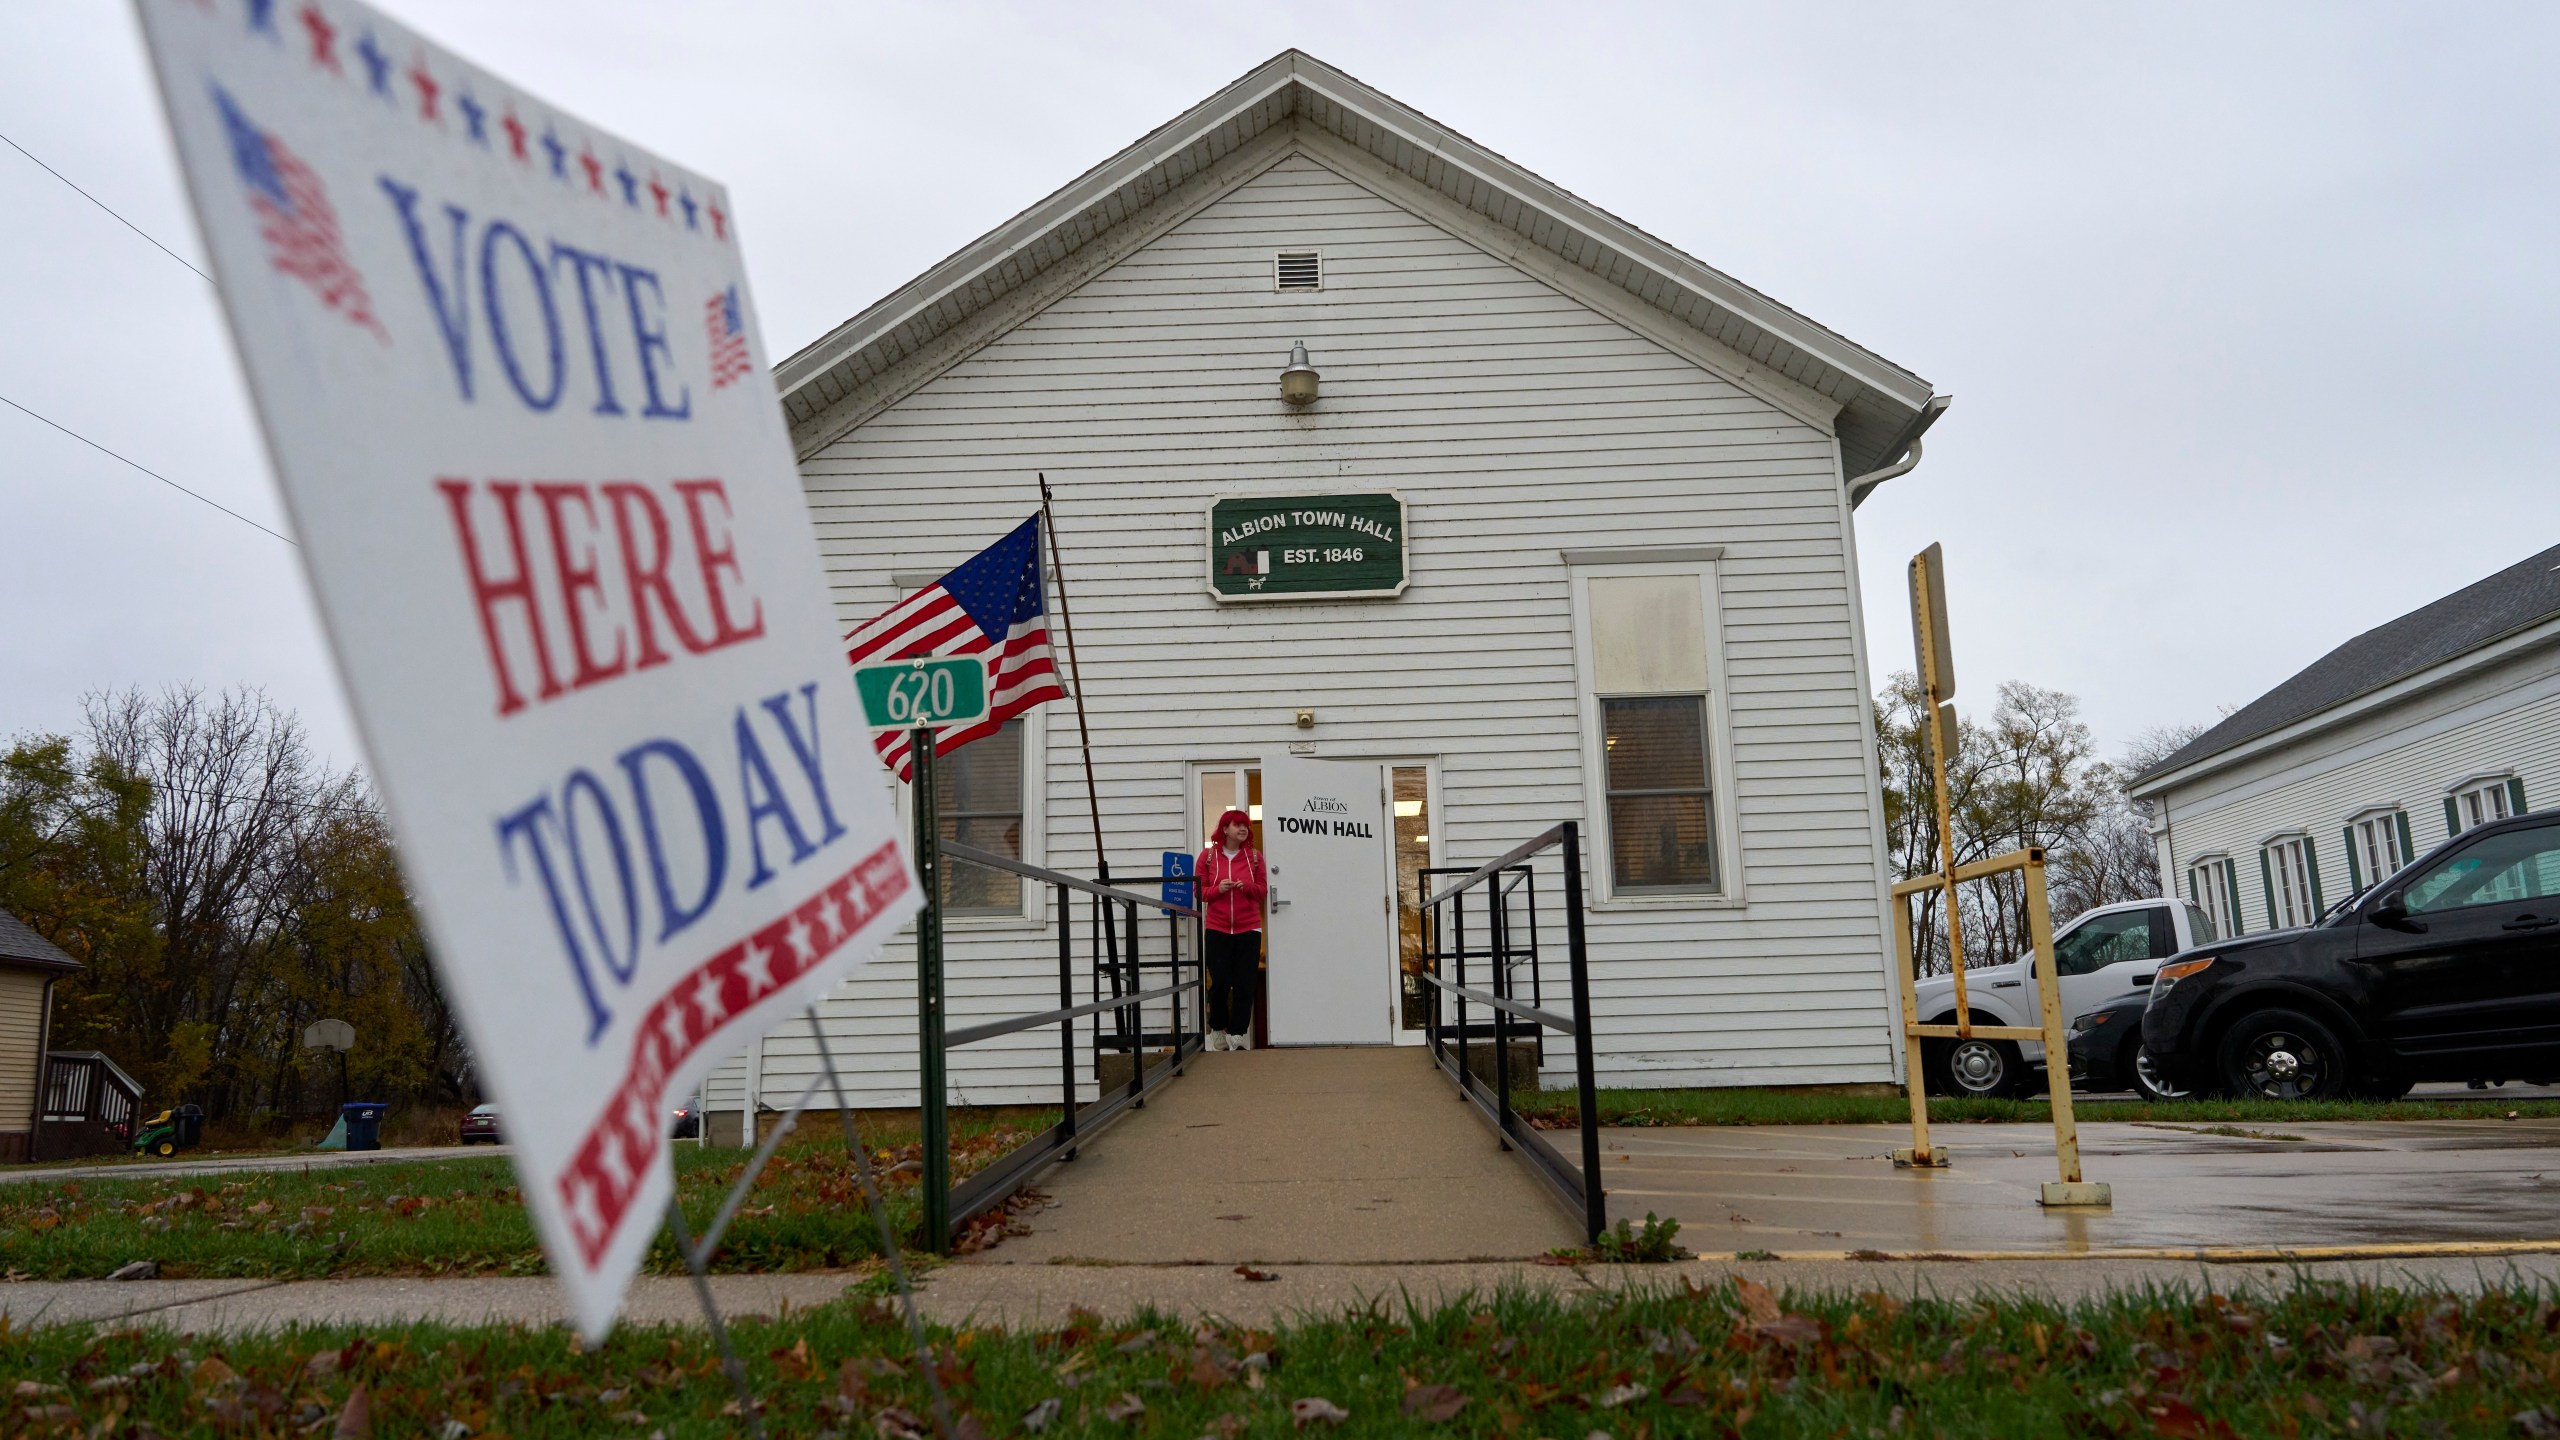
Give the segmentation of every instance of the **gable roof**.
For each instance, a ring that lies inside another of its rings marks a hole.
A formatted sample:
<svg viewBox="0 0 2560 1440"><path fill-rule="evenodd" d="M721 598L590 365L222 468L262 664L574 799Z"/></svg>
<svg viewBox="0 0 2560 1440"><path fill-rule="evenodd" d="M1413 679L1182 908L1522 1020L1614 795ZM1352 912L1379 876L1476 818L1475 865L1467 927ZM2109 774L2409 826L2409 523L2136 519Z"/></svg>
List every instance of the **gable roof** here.
<svg viewBox="0 0 2560 1440"><path fill-rule="evenodd" d="M2553 546L2426 606L2351 639L2141 773L2133 788L2145 791L2170 774L2541 623L2560 617L2560 546Z"/></svg>
<svg viewBox="0 0 2560 1440"><path fill-rule="evenodd" d="M1833 424L1850 477L1903 457L1944 408L1927 381L1303 52L1291 49L1276 56L786 359L774 371L795 445L804 456L860 424L900 370L941 340L1272 130L1293 126L1328 134L1735 352L1742 360L1817 393L1840 407Z"/></svg>
<svg viewBox="0 0 2560 1440"><path fill-rule="evenodd" d="M77 961L6 911L0 909L0 964L59 970L76 970L80 967Z"/></svg>

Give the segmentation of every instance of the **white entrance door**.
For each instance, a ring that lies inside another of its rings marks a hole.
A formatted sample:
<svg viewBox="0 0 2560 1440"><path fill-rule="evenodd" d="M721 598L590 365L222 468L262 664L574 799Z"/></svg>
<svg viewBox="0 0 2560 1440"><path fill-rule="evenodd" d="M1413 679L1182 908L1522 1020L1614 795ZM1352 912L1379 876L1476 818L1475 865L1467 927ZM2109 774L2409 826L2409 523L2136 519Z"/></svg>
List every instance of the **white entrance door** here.
<svg viewBox="0 0 2560 1440"><path fill-rule="evenodd" d="M1271 870L1266 1003L1269 1039L1274 1045L1387 1044L1394 1039L1390 958L1393 953L1392 912L1384 863L1386 824L1381 766L1375 761L1333 761L1269 755L1261 761L1264 843Z"/></svg>

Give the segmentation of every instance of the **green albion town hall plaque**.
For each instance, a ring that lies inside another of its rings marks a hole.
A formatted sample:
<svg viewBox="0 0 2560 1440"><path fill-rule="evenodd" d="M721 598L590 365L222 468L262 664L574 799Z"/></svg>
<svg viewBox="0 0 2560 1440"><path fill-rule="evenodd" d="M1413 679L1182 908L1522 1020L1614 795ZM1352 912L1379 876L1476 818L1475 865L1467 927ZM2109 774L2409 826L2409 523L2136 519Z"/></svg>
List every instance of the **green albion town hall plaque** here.
<svg viewBox="0 0 2560 1440"><path fill-rule="evenodd" d="M1218 499L1209 509L1209 590L1220 602L1396 596L1407 584L1404 505L1393 492L1288 496L1261 495Z"/></svg>

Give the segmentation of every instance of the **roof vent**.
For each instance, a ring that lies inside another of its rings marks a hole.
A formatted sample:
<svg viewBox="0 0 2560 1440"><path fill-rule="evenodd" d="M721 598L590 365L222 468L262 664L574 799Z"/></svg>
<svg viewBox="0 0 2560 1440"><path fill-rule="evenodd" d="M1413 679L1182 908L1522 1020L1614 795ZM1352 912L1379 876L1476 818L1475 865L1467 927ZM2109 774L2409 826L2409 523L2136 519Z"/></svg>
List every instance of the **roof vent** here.
<svg viewBox="0 0 2560 1440"><path fill-rule="evenodd" d="M1322 288L1322 272L1320 252L1313 250L1278 251L1274 261L1275 288L1280 291L1314 291Z"/></svg>

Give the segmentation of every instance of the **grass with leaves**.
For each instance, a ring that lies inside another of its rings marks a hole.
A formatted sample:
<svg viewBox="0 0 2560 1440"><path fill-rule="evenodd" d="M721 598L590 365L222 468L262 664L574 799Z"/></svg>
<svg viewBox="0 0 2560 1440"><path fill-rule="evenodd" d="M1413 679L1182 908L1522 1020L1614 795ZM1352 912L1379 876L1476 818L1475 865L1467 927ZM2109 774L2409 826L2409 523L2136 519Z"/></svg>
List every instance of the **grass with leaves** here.
<svg viewBox="0 0 2560 1440"><path fill-rule="evenodd" d="M162 1277L266 1278L539 1274L545 1266L510 1165L499 1156L303 1170L219 1173L185 1178L31 1180L0 1186L0 1273L11 1279L95 1279L135 1261L153 1261ZM879 1253L855 1168L832 1118L815 1115L782 1144L714 1256L713 1268L726 1271L816 1270L853 1266ZM920 1149L911 1119L906 1129L864 1125L893 1224L903 1238L919 1221ZM1038 1113L953 1114L955 1180L998 1158L1054 1120ZM743 1169L745 1151L673 1145L679 1195L698 1234ZM681 1270L680 1259L662 1232L647 1264L662 1274Z"/></svg>
<svg viewBox="0 0 2560 1440"><path fill-rule="evenodd" d="M1891 1095L1846 1095L1733 1088L1729 1089L1603 1089L1597 1096L1599 1119L1605 1126L1908 1124L1909 1101ZM2341 1121L2498 1120L2513 1112L2521 1118L2560 1118L2560 1098L2521 1098L2485 1101L2268 1101L2206 1098L2154 1103L2137 1100L2093 1100L2075 1097L2074 1115L2081 1121L2140 1121L2187 1124ZM1929 1098L1928 1113L1932 1123L2049 1123L2050 1103L2041 1097L2019 1099ZM1520 1091L1514 1104L1542 1128L1571 1128L1579 1122L1573 1091Z"/></svg>
<svg viewBox="0 0 2560 1440"><path fill-rule="evenodd" d="M1119 1325L1083 1313L1053 1330L935 1330L932 1360L960 1434L1140 1437L1332 1435L1889 1436L2235 1436L2560 1435L2560 1310L2548 1289L2493 1289L2472 1297L2312 1285L2266 1300L2154 1291L2078 1303L1785 1296L1739 1281L1566 1300L1519 1291L1430 1309L1384 1306L1263 1329L1147 1316ZM12 1435L434 1435L723 1437L743 1432L737 1403L706 1335L693 1329L628 1329L590 1350L559 1328L309 1328L223 1338L69 1326L0 1332L0 1386ZM760 1415L776 1436L915 1437L934 1433L924 1373L891 1304L850 1301L734 1327Z"/></svg>

